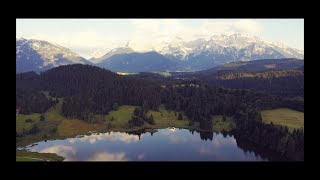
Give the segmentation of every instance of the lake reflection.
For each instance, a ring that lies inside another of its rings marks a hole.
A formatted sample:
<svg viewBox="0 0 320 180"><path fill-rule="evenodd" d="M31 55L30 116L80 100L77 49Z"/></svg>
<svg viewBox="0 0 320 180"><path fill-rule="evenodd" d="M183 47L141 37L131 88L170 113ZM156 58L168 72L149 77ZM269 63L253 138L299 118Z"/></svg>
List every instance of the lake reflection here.
<svg viewBox="0 0 320 180"><path fill-rule="evenodd" d="M146 133L138 132L133 134L114 132L99 134L86 135L81 137L71 138L63 140L42 141L33 146L27 146L27 150L45 153L55 153L64 157L65 157L65 161L262 161L269 160L269 158L263 157L252 151L244 150L237 145L237 142L234 136L220 133L201 133L192 131L185 129L171 129L160 129L155 133Z"/></svg>

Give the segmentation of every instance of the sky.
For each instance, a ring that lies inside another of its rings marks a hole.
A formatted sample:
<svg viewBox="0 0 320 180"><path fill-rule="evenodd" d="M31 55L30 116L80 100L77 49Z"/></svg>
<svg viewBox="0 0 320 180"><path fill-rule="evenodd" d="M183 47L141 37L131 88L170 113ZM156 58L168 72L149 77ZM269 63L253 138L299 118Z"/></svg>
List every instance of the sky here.
<svg viewBox="0 0 320 180"><path fill-rule="evenodd" d="M120 46L123 46L129 42L130 46L139 51L145 51L151 49L159 49L164 42L168 42L175 37L179 37L187 41L202 38L209 39L212 35L222 34L229 35L235 33L248 33L270 42L280 42L297 49L304 50L304 19L16 19L16 36L28 39L35 39L48 41L69 48L85 58L90 58L93 56L101 56L107 51Z"/></svg>

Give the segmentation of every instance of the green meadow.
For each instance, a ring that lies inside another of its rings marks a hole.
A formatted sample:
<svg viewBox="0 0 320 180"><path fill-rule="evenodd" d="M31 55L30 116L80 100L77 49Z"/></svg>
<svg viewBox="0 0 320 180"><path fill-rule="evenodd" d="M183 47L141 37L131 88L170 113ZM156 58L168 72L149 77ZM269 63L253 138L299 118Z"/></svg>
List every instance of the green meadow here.
<svg viewBox="0 0 320 180"><path fill-rule="evenodd" d="M263 122L267 123L271 123L272 122L273 124L287 126L289 130L289 131L293 131L293 129L297 129L301 128L304 129L304 112L301 112L286 108L279 108L281 109L267 110L261 111L261 115Z"/></svg>

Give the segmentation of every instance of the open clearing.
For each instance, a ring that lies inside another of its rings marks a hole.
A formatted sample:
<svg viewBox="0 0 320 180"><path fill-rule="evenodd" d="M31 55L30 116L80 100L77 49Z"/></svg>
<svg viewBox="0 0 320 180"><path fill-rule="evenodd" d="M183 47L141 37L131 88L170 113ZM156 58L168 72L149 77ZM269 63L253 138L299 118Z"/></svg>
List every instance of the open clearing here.
<svg viewBox="0 0 320 180"><path fill-rule="evenodd" d="M263 122L268 123L269 123L273 122L274 124L286 126L288 127L289 131L293 131L294 128L298 129L300 128L304 129L304 114L305 113L286 108L279 108L281 109L267 110L261 111L261 115Z"/></svg>

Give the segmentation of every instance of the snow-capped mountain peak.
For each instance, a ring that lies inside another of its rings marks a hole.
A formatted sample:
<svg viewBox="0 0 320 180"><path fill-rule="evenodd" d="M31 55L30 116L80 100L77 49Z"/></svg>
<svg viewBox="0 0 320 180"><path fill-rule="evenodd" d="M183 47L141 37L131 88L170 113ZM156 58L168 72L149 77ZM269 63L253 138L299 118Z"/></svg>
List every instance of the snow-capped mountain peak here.
<svg viewBox="0 0 320 180"><path fill-rule="evenodd" d="M252 43L254 43L260 46L265 46L266 44L259 38L253 35L246 33L247 34L240 33L236 33L228 36L223 34L221 35L216 35L212 36L210 40L208 40L212 42L210 43L213 43L223 47L233 47L239 50L248 46L252 45Z"/></svg>
<svg viewBox="0 0 320 180"><path fill-rule="evenodd" d="M167 46L164 47L160 52L161 54L171 56L171 58L177 58L182 60L186 60L186 56L189 54L192 49L193 48L188 47L187 44L182 38L178 37L174 37Z"/></svg>
<svg viewBox="0 0 320 180"><path fill-rule="evenodd" d="M128 41L124 47L118 47L110 50L105 53L101 56L97 58L91 58L90 61L92 61L94 63L99 63L104 60L114 55L119 54L125 54L134 52L134 50L129 46L129 42Z"/></svg>
<svg viewBox="0 0 320 180"><path fill-rule="evenodd" d="M188 42L183 41L181 38L175 38L166 46L159 52L163 55L172 59L176 59L190 62L189 68L193 69L195 65L198 69L204 69L208 66L213 66L229 62L238 61L245 61L263 59L295 58L303 59L304 57L303 51L292 48L282 43L280 44L274 44L263 40L256 36L250 34L240 33L234 33L236 34L226 35L224 34L211 36L211 38L207 40L201 39L195 40Z"/></svg>
<svg viewBox="0 0 320 180"><path fill-rule="evenodd" d="M232 34L228 37L233 38L248 38L253 39L257 38L257 37L249 33L235 33L233 34Z"/></svg>
<svg viewBox="0 0 320 180"><path fill-rule="evenodd" d="M37 72L61 65L78 63L85 64L92 64L82 57L81 57L76 53L67 48L44 41L40 40L19 38L20 39L16 39L16 56L17 72L30 71L32 70Z"/></svg>
<svg viewBox="0 0 320 180"><path fill-rule="evenodd" d="M170 45L171 46L180 46L184 44L184 42L182 38L178 37L175 37L171 40Z"/></svg>
<svg viewBox="0 0 320 180"><path fill-rule="evenodd" d="M149 64L143 63L157 63L157 61L165 62L170 70L187 71L194 71L208 69L225 63L237 61L246 61L264 59L270 59L293 58L304 59L304 52L288 46L282 43L274 43L263 40L255 36L248 34L237 33L229 35L214 35L207 39L197 39L190 41L186 41L179 37L169 38L156 42L157 46L151 46L147 52L138 52L133 49L140 49L136 45L134 41L129 41L119 46L112 46L115 48L108 48L95 52L95 57L100 57L89 59L97 65L106 64L112 64L116 61L121 60L122 65L134 62L144 67L149 67ZM17 72L29 70L41 71L64 64L81 63L91 64L87 60L81 57L67 48L51 43L44 41L32 39L27 39L16 37L16 55ZM135 58L142 56L144 57L143 62ZM150 53L150 48L158 53ZM111 58L112 62L108 62ZM115 63L120 66L119 63Z"/></svg>
<svg viewBox="0 0 320 180"><path fill-rule="evenodd" d="M281 48L287 48L289 47L285 44L281 42L275 42L271 44L275 44L273 45L277 46Z"/></svg>

